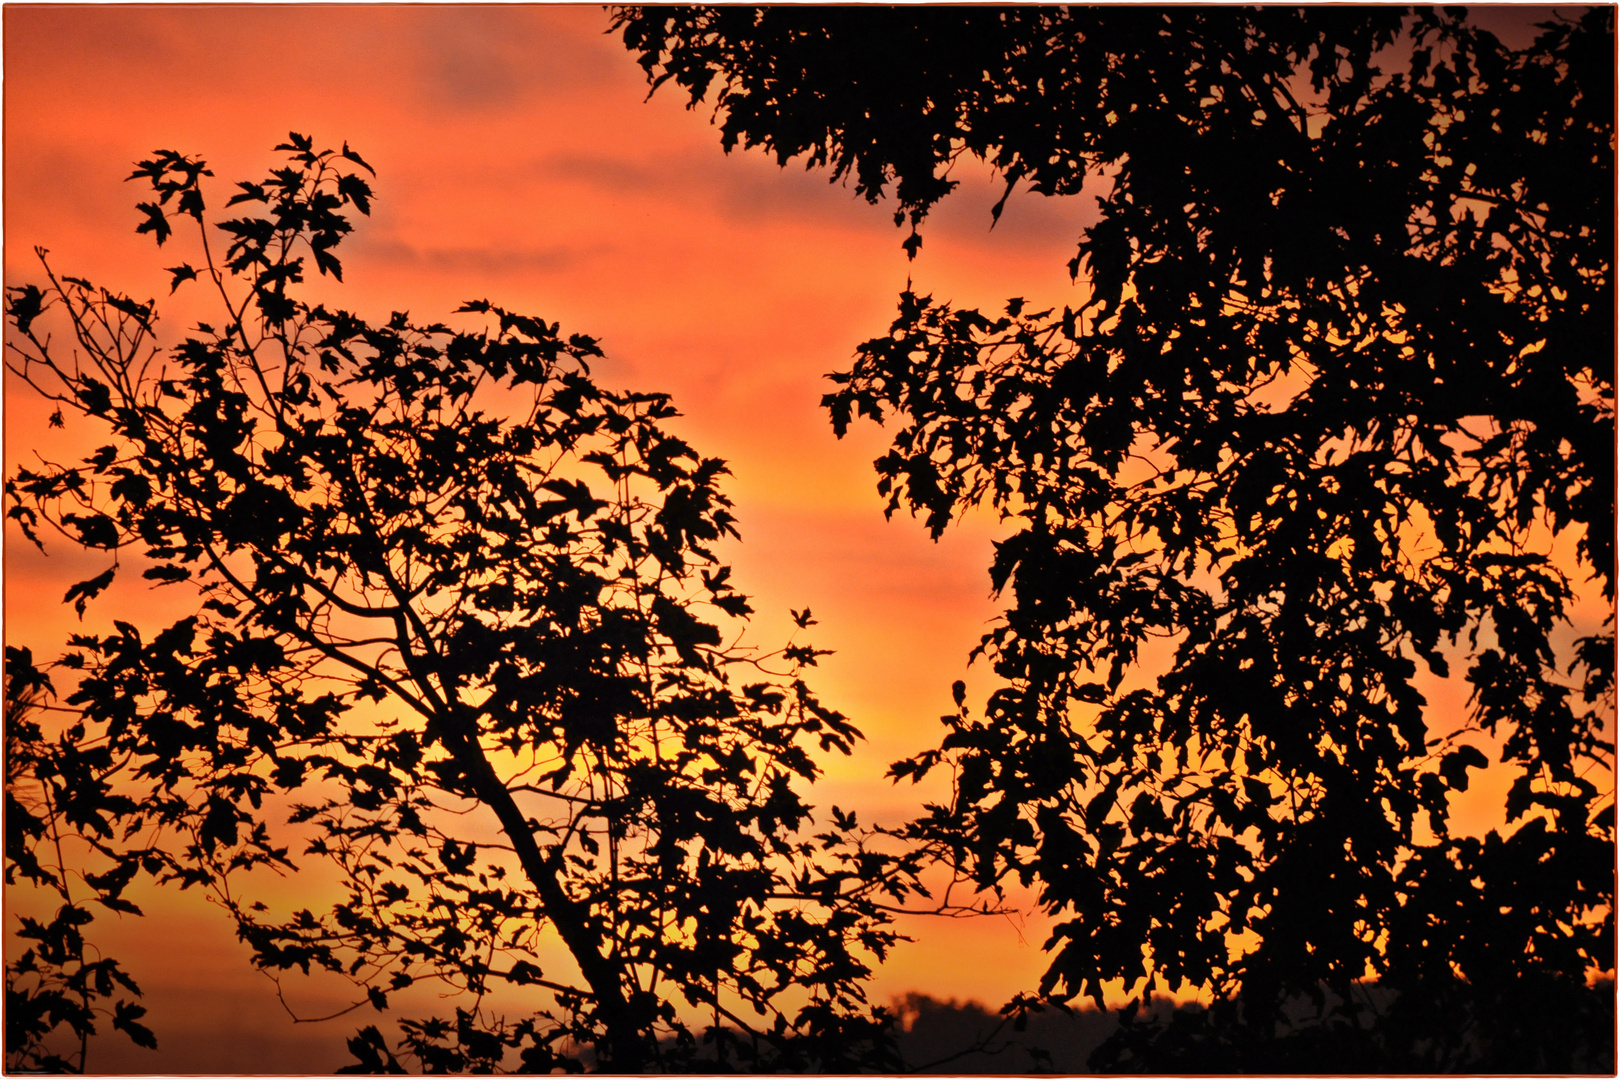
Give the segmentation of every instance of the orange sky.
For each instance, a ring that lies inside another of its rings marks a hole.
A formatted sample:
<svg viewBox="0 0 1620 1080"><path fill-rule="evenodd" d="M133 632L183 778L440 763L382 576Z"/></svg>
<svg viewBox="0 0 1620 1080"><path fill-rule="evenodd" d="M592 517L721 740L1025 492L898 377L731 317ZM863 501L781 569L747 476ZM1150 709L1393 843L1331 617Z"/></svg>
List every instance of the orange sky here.
<svg viewBox="0 0 1620 1080"><path fill-rule="evenodd" d="M477 296L599 337L610 359L596 370L606 384L671 392L685 416L680 430L702 452L729 460L744 541L729 552L743 589L755 597L754 641L779 643L790 630L785 609L809 606L821 623L809 641L835 650L815 679L824 700L854 717L870 739L854 761L836 763L813 801L855 807L898 823L917 803L915 792L880 780L888 762L930 744L969 650L994 612L986 571L994 523L972 523L934 545L915 522L884 522L870 464L885 442L870 425L838 443L818 405L825 372L847 367L856 343L884 331L909 272L921 288L966 304L995 304L1011 295L1073 300L1065 268L1081 225L1081 200L1015 199L992 232L989 210L997 194L986 173L964 170L964 192L933 215L920 258L908 266L887 207L870 207L821 173L779 169L761 154L724 156L706 111L688 112L671 92L647 100L642 74L597 7L35 7L7 5L5 19L5 272L8 285L36 277L32 246L49 246L55 268L142 296L166 297L171 253L136 235L131 163L161 147L207 158L223 191L232 180L262 175L289 128L332 146L346 140L378 170L376 207L344 247L345 285L331 287L341 305L375 316L399 309L434 318ZM162 1049L151 1055L113 1037L91 1051L95 1068L252 1070L338 1065L354 1018L293 1029L221 914L178 894L146 903L147 919L98 918L99 939L141 980ZM1042 971L1037 922L920 920L873 988L878 1001L914 988L999 1003ZM44 559L7 529L7 640L49 655L76 621L59 599L88 563L59 545ZM7 381L7 469L50 447L36 401ZM91 621L131 604L150 616L153 599L137 588L92 607ZM171 328L185 324L183 293L158 309Z"/></svg>
<svg viewBox="0 0 1620 1080"><path fill-rule="evenodd" d="M822 662L816 689L864 728L870 741L854 761L837 764L815 796L896 823L917 804L914 792L879 780L889 761L932 744L967 654L995 610L986 575L994 522L972 521L933 544L914 521L884 522L870 466L885 440L870 424L838 443L819 405L824 373L847 366L856 343L884 331L908 274L922 291L966 305L992 305L1017 294L1041 304L1075 302L1066 271L1089 199L1014 198L992 232L989 209L999 193L983 170L962 169L963 189L930 217L920 258L907 264L887 206L870 207L821 173L779 168L761 154L723 156L706 111L688 112L674 92L647 100L643 75L596 7L7 7L4 11L6 284L34 279L33 245L51 247L54 267L143 297L167 295L169 257L135 234L137 187L121 183L135 160L160 147L208 158L222 192L231 180L261 175L289 129L311 134L322 147L347 141L378 170L376 209L344 247L345 285L320 282L341 305L375 317L404 308L428 319L478 297L599 337L610 359L596 369L605 384L671 392L686 416L679 430L704 453L729 459L744 542L727 553L758 611L753 640L777 643L788 635L787 607L811 607L821 623L810 641L838 652ZM229 1071L324 1069L344 1061L343 1041L366 1015L293 1029L222 916L187 895L147 903L148 919L97 922L101 940L143 984L162 1051L149 1055L116 1037L92 1050L92 1068ZM900 948L873 988L877 1000L913 989L998 1003L1039 977L1041 921L910 921L918 943ZM58 546L43 559L7 528L6 639L49 655L75 620L57 599L89 564ZM6 382L7 472L50 443L38 404ZM150 613L151 598L128 591L92 608L91 620L133 604ZM988 679L969 677L972 700L983 701ZM185 324L178 302L167 310L169 327Z"/></svg>

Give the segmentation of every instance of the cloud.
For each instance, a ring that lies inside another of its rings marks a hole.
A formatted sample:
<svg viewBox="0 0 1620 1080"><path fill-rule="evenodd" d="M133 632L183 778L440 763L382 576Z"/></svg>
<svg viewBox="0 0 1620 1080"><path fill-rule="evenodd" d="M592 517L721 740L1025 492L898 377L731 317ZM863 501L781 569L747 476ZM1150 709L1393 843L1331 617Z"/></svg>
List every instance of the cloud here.
<svg viewBox="0 0 1620 1080"><path fill-rule="evenodd" d="M869 236L878 231L891 232L897 247L905 232L892 224L893 200L885 198L871 205L848 186L833 181L827 168L807 169L797 160L781 166L758 150L720 154L717 134L712 144L643 158L627 147L621 152L560 152L539 156L532 165L538 177L582 185L596 192L702 206L728 223L797 225L825 229L846 229ZM991 210L1005 188L986 166L973 161L953 171L959 187L936 206L923 226L924 236L975 249L1007 251L1031 247L1050 249L1059 266L1069 258L1084 228L1097 220L1095 196L1104 190L1100 182L1081 195L1050 197L1019 189L1009 199L999 221L992 219Z"/></svg>
<svg viewBox="0 0 1620 1080"><path fill-rule="evenodd" d="M605 35L607 19L597 8L544 8L471 5L409 9L420 59L418 93L426 104L455 111L510 111L534 96L576 93L624 79L624 51Z"/></svg>
<svg viewBox="0 0 1620 1080"><path fill-rule="evenodd" d="M611 251L609 245L529 247L504 245L476 246L417 246L403 240L383 238L360 234L350 244L354 254L378 263L410 266L436 273L501 277L510 274L534 274L549 276L575 269L593 257Z"/></svg>

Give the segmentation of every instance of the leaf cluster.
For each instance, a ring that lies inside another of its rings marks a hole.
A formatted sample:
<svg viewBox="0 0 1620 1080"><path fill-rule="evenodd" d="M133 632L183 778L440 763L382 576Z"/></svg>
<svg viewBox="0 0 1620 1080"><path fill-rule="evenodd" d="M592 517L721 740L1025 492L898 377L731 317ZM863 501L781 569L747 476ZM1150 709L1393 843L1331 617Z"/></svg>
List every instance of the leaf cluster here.
<svg viewBox="0 0 1620 1080"><path fill-rule="evenodd" d="M118 769L106 744L90 738L84 725L75 723L55 731L45 711L52 685L26 648L7 647L5 670L5 884L11 892L19 950L10 949L6 966L5 1060L8 1070L84 1072L89 1038L98 1033L97 1020L107 1020L140 1047L156 1048L155 1036L140 1020L147 1010L136 1002L141 989L115 958L103 956L86 935L97 907L138 916L141 909L121 895L151 857L120 847L112 823L128 817L134 805L106 781ZM35 903L16 903L25 882L55 910L40 919L16 910L34 910Z"/></svg>

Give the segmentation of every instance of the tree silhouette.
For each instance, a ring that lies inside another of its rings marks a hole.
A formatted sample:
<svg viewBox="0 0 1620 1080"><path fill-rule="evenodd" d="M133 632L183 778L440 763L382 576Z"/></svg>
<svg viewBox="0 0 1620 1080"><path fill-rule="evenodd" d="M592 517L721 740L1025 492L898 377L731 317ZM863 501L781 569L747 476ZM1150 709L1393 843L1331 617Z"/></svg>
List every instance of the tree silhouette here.
<svg viewBox="0 0 1620 1080"><path fill-rule="evenodd" d="M197 257L170 269L174 287L210 289L220 316L171 345L159 344L156 307L45 268L45 284L8 288L9 368L105 444L79 464L22 467L8 480L9 514L37 544L46 529L108 559L109 569L67 592L81 616L121 571L198 596L195 611L172 625L77 634L61 661L41 667L23 650L8 653L8 676L63 722L7 723L8 869L60 890L68 875L34 857L59 832L81 843L94 900L136 912L119 894L138 874L211 890L266 973L328 971L353 983L356 1005L387 1009L390 994L427 980L460 995L454 1016L403 1020L395 1043L371 1025L349 1042L359 1070L491 1070L515 1054L522 1069L636 1071L691 1068L851 1069L888 1063L890 1018L866 1005L860 982L895 939L884 904L911 894L910 865L867 850L856 819L837 810L817 831L799 790L818 775L814 752L847 752L860 734L844 716L818 702L798 674L820 654L804 643L766 655L727 642L750 609L712 547L735 531L720 460L702 457L663 426L676 413L664 395L608 392L590 379L595 340L478 300L461 307L468 329L394 315L384 324L301 298L309 265L341 282L337 247L373 197L361 156L295 135L277 148L288 162L228 200L258 213L212 223L204 203L205 162L163 150L134 171L155 192L137 229L164 245L177 226L196 231ZM296 837L343 882L329 908L278 914L251 896L253 867L292 867ZM61 1021L81 1031L93 1018L35 1002L34 1029L7 1037L15 1066ZM550 1004L516 1021L502 1016L499 990L543 991ZM129 982L114 968L87 975L82 962L54 968L50 978ZM60 892L74 936L89 904ZM114 1023L149 1041L125 1001Z"/></svg>
<svg viewBox="0 0 1620 1080"><path fill-rule="evenodd" d="M894 766L896 778L951 768L956 792L911 825L987 890L1013 879L1032 885L1056 923L1042 992L1064 1000L1120 980L1145 1003L1156 987L1208 986L1217 1007L1171 1024L1130 1024L1092 1061L1110 1068L1336 1068L1334 1057L1288 1049L1360 1044L1354 1067L1557 1069L1612 1058L1612 998L1586 983L1613 964L1613 616L1580 636L1570 620L1582 587L1614 602L1613 11L1543 25L1531 46L1513 50L1455 9L627 8L615 20L655 87L670 81L715 107L723 142L828 166L873 202L892 189L909 250L964 154L1041 194L1102 193L1069 270L1085 286L1078 309L980 313L906 291L889 334L866 342L826 402L839 435L859 416L894 425L893 448L875 463L889 507L922 514L935 537L966 507L991 505L1017 527L996 549L990 580L1010 606L977 650L1006 682L981 716L950 716L942 745ZM1454 835L1447 809L1496 744L1510 776L1504 830ZM1420 687L1460 667L1468 705L1442 709Z"/></svg>

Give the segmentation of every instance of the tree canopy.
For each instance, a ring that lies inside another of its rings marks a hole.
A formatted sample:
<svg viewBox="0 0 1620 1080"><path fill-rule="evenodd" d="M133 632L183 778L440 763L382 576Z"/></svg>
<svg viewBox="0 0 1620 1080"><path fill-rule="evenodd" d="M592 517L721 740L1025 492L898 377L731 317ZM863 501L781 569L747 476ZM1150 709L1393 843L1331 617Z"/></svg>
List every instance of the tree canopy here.
<svg viewBox="0 0 1620 1080"><path fill-rule="evenodd" d="M949 768L955 793L909 826L987 890L1022 881L1056 920L1041 991L1057 999L1204 986L1218 1005L1200 1019L1125 1028L1094 1061L1116 1068L1308 1068L1322 1039L1339 1039L1345 1067L1556 1069L1612 1055L1612 1001L1586 987L1613 965L1614 627L1572 623L1581 596L1614 602L1613 10L1595 9L1539 27L1531 45L1513 49L1453 8L619 8L614 18L656 88L669 82L714 109L723 142L825 167L873 202L891 194L911 253L959 158L982 158L1012 191L1099 195L1070 266L1081 300L1057 310L960 308L908 288L889 332L864 343L825 401L838 434L862 416L892 426L893 446L875 463L889 508L921 514L936 537L966 508L993 506L1012 527L989 571L1007 610L976 650L1004 681L981 715L950 715L942 745L894 766L897 779ZM1491 752L1510 775L1503 826L1478 837L1452 831L1447 810ZM1466 707L1444 709L1423 691L1449 676L1466 685Z"/></svg>
<svg viewBox="0 0 1620 1080"><path fill-rule="evenodd" d="M215 219L204 202L212 173L201 160L160 150L131 176L152 188L137 231L195 248L171 273L173 289L206 289L218 317L166 341L156 307L44 266L42 282L8 288L8 367L102 445L81 462L21 466L7 480L8 514L29 536L101 554L108 568L67 592L82 618L121 573L197 598L190 613L171 625L115 624L76 635L59 661L8 648L7 754L7 873L56 894L55 919L24 928L39 943L8 966L8 1063L13 1067L71 1067L50 1041L59 1024L83 1039L110 1004L114 1024L149 1044L132 978L84 950L94 906L139 914L123 892L139 874L211 891L267 973L325 971L352 984L356 1007L388 1009L390 997L425 981L453 994L454 1016L403 1019L397 1040L369 1025L349 1042L360 1070L487 1070L753 1068L845 1070L890 1063L889 1017L866 1004L860 983L895 938L886 908L916 884L906 865L867 850L852 814L814 821L801 789L818 775L817 754L848 751L860 734L846 717L818 701L800 676L819 652L801 641L767 654L735 643L748 607L714 546L737 533L720 460L703 457L666 428L675 412L666 396L604 390L590 375L596 340L479 300L462 305L452 323L367 319L311 298L310 268L341 281L338 247L374 197L364 159L293 134L267 178L239 183L225 205L245 215ZM283 913L254 898L254 867L286 867L323 858L342 884L331 903ZM508 1019L502 989L516 986L550 1003Z"/></svg>

